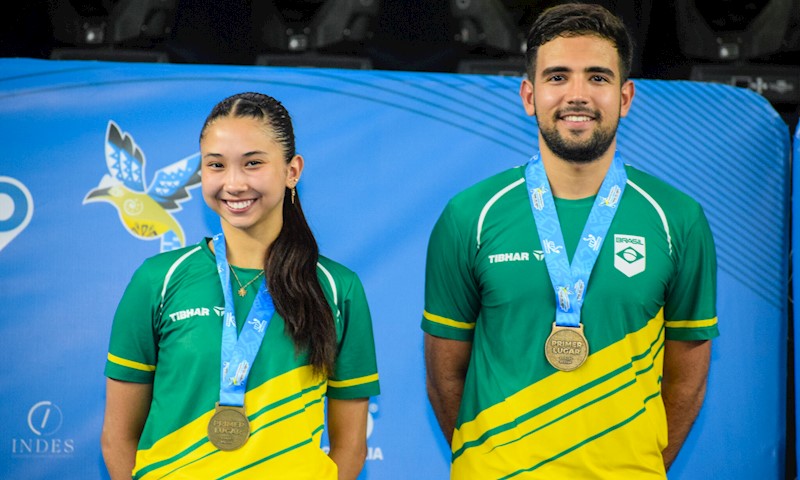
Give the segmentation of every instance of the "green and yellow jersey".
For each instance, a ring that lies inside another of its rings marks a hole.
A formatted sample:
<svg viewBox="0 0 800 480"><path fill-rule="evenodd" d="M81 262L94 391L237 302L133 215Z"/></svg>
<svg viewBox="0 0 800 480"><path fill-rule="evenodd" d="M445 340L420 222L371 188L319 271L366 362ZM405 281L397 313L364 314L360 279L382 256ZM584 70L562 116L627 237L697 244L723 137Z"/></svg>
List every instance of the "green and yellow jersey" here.
<svg viewBox="0 0 800 480"><path fill-rule="evenodd" d="M589 359L574 372L559 372L547 362L543 348L555 319L555 297L526 191L523 167L513 168L485 180L458 194L449 202L433 229L428 247L423 330L431 335L472 342L472 353L452 446L452 479L666 478L661 453L667 442L667 426L661 391L664 340L702 340L717 337L715 248L708 223L700 205L668 184L627 165L628 183L587 285L581 319L590 350ZM556 207L570 260L575 250L594 201L594 197L577 200L556 199Z"/></svg>
<svg viewBox="0 0 800 480"><path fill-rule="evenodd" d="M327 379L313 374L305 353L297 352L291 339L284 331L284 320L275 313L250 371L245 397L245 406L251 429L251 437L239 450L220 451L207 440L207 427L220 393L221 338L224 300L213 254L204 239L200 244L161 254L146 260L135 273L122 298L114 318L105 373L110 379L153 384L153 400L139 443L134 472L135 479L173 478L178 479L212 478L337 479L337 467L319 447L324 425L324 398L349 399L369 397L380 393L370 313L362 284L356 274L345 267L324 257L319 258L317 271L320 284L334 314L339 347L334 373ZM253 282L244 298L233 294L238 327L240 331L255 298L259 282ZM253 278L259 271L235 268L241 280Z"/></svg>

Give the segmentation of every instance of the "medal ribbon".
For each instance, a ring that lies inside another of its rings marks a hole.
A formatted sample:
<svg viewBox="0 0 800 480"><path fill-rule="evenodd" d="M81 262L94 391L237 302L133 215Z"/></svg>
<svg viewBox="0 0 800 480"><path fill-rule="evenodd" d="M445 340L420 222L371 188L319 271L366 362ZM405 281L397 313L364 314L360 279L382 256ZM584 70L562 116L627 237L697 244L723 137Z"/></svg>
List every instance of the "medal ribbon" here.
<svg viewBox="0 0 800 480"><path fill-rule="evenodd" d="M618 206L626 185L627 177L622 161L616 153L601 186L582 233L571 263L569 262L555 205L543 164L537 152L527 164L525 170L525 178L532 210L544 255L547 268L556 297L556 326L578 327L580 323L580 314L590 275Z"/></svg>
<svg viewBox="0 0 800 480"><path fill-rule="evenodd" d="M222 337L221 352L220 405L229 406L243 406L247 381L250 370L263 340L266 330L275 311L274 305L265 280L261 282L256 298L248 314L246 322L238 336L230 278L230 272L226 254L225 240L223 234L217 234L213 239L216 262L225 302Z"/></svg>

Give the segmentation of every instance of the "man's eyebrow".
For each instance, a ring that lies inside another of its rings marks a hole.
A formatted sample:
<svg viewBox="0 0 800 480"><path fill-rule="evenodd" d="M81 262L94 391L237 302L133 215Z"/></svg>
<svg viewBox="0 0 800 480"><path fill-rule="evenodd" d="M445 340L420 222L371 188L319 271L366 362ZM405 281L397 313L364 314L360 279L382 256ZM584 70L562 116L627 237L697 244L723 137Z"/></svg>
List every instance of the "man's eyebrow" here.
<svg viewBox="0 0 800 480"><path fill-rule="evenodd" d="M554 66L550 67L547 67L540 73L544 76L556 73L570 72L572 70L571 69L565 66Z"/></svg>
<svg viewBox="0 0 800 480"><path fill-rule="evenodd" d="M606 67L594 66L593 67L589 67L584 70L588 73L601 73L611 77L616 77L615 72L611 69Z"/></svg>
<svg viewBox="0 0 800 480"><path fill-rule="evenodd" d="M601 73L615 78L615 72L611 69L606 67L596 66L590 66L583 70L587 73ZM544 69L541 73L544 76L550 75L556 73L567 73L573 71L569 67L563 66L553 66Z"/></svg>

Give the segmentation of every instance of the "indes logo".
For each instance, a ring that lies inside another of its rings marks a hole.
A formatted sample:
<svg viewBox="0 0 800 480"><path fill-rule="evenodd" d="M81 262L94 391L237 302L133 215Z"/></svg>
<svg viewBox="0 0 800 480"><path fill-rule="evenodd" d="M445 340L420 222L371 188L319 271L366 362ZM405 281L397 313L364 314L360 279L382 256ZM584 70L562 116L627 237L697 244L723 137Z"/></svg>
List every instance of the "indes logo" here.
<svg viewBox="0 0 800 480"><path fill-rule="evenodd" d="M62 412L58 406L50 401L42 401L33 405L29 410L27 416L27 426L31 434L25 438L12 438L12 454L19 456L54 456L71 455L75 449L74 439L61 437L56 435L61 429L64 420Z"/></svg>
<svg viewBox="0 0 800 480"><path fill-rule="evenodd" d="M0 252L27 227L33 215L34 206L32 197L26 186L17 180L10 177L0 176Z"/></svg>
<svg viewBox="0 0 800 480"><path fill-rule="evenodd" d="M83 204L98 202L106 202L114 206L125 229L134 237L144 240L161 239L161 252L179 248L185 245L185 241L183 229L172 213L182 210L181 203L192 198L189 190L198 186L200 182L200 153L191 155L155 172L149 186L145 180L146 157L129 133L121 131L115 122L109 120L105 142L105 161L109 173L103 176L98 186L90 191L83 200Z"/></svg>
<svg viewBox="0 0 800 480"><path fill-rule="evenodd" d="M627 276L631 277L644 271L646 267L646 260L645 237L614 234L614 264L615 268Z"/></svg>

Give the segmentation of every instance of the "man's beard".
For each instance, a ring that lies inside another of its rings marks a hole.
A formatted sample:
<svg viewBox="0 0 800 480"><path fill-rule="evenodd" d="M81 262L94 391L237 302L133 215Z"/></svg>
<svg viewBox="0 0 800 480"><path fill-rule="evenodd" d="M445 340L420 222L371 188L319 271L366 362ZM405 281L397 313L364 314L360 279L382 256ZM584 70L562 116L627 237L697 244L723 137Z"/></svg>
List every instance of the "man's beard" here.
<svg viewBox="0 0 800 480"><path fill-rule="evenodd" d="M555 126L558 116L563 115L563 112L559 112L554 117L554 122L552 128L545 128L539 127L543 139L548 148L558 157L568 162L578 164L585 164L595 161L608 151L615 138L617 126L615 125L609 129L598 128L594 130L589 140L584 142L573 141L569 141L560 134ZM596 122L600 122L603 118L599 112L593 112L594 117Z"/></svg>

